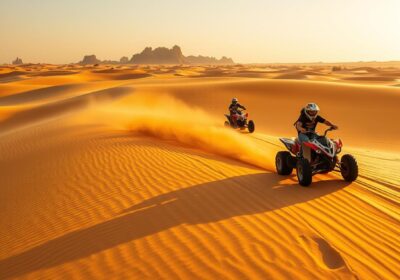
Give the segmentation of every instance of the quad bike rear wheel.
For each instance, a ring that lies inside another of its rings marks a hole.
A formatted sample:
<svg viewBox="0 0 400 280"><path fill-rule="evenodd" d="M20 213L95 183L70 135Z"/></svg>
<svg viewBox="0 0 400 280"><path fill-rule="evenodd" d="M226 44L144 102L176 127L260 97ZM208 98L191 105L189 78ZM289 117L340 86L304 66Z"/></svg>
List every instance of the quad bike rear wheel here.
<svg viewBox="0 0 400 280"><path fill-rule="evenodd" d="M251 120L249 121L248 122L248 126L247 124L248 130L251 134L252 133L253 133L255 129L255 125L253 121Z"/></svg>
<svg viewBox="0 0 400 280"><path fill-rule="evenodd" d="M356 160L353 156L349 154L346 154L342 156L341 160L340 169L342 176L343 177L345 181L351 182L356 180L358 176L358 165Z"/></svg>
<svg viewBox="0 0 400 280"><path fill-rule="evenodd" d="M305 187L310 185L312 182L312 171L311 166L307 159L303 158L299 158L297 161L296 167L297 171L297 177L300 185Z"/></svg>
<svg viewBox="0 0 400 280"><path fill-rule="evenodd" d="M291 164L292 157L290 153L286 151L281 151L279 152L278 152L275 159L276 169L278 174L281 175L289 175L292 173L293 167Z"/></svg>

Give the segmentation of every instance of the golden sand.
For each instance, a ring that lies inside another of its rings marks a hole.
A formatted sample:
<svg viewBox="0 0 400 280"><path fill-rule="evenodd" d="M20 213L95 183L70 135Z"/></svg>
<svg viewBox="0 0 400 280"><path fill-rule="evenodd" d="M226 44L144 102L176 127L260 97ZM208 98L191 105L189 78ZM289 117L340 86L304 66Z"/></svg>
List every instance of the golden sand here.
<svg viewBox="0 0 400 280"><path fill-rule="evenodd" d="M400 69L395 67L362 67L358 65L346 66L346 70L332 72L331 67L321 65L229 66L128 66L28 65L24 66L2 66L0 72L0 278L47 279L159 279L397 279L400 271L400 193L400 109ZM340 127L332 136L343 139L345 152L351 152L358 160L361 174L356 182L347 183L336 173L316 175L310 188L299 187L295 175L284 177L275 174L274 158L277 151L284 149L276 137L296 135L292 124L306 102L318 102L322 115ZM223 127L224 114L232 97L237 97L249 110L250 118L256 122L256 133L237 132Z"/></svg>

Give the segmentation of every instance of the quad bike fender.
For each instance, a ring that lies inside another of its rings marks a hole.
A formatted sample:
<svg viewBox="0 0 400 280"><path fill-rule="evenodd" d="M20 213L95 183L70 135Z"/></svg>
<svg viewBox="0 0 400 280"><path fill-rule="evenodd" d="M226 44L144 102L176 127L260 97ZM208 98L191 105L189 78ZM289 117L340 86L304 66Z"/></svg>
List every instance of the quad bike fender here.
<svg viewBox="0 0 400 280"><path fill-rule="evenodd" d="M334 141L337 147L338 148L342 148L343 144L341 140L342 139L335 139Z"/></svg>
<svg viewBox="0 0 400 280"><path fill-rule="evenodd" d="M308 147L312 149L313 150L317 150L320 148L314 144L310 142L303 142L303 145Z"/></svg>
<svg viewBox="0 0 400 280"><path fill-rule="evenodd" d="M332 158L336 155L337 148L335 143L329 142L330 143L328 147L323 146L317 142L303 142L304 147L308 147L318 153L323 153L329 157Z"/></svg>
<svg viewBox="0 0 400 280"><path fill-rule="evenodd" d="M289 151L295 155L300 151L300 146L298 142L292 139L286 138L279 138L279 139L285 146Z"/></svg>
<svg viewBox="0 0 400 280"><path fill-rule="evenodd" d="M342 139L337 139L333 140L333 141L336 147L336 151L337 155L339 152L340 154L343 144L341 140Z"/></svg>
<svg viewBox="0 0 400 280"><path fill-rule="evenodd" d="M230 115L226 114L225 115L225 116L228 121L230 125L233 125L233 120L232 120Z"/></svg>

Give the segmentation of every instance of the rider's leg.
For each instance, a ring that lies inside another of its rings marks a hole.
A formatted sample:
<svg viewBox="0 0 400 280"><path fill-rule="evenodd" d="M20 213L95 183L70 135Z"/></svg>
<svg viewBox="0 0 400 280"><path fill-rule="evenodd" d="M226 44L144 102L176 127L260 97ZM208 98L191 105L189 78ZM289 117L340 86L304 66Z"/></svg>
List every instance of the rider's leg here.
<svg viewBox="0 0 400 280"><path fill-rule="evenodd" d="M303 158L307 159L310 164L311 162L311 148L304 145L302 145L303 147L302 146L303 154L302 152Z"/></svg>
<svg viewBox="0 0 400 280"><path fill-rule="evenodd" d="M310 148L304 145L304 142L308 142L310 140L308 136L306 134L300 133L299 133L298 137L301 147L301 152L300 150L301 155L305 158L310 162L311 162L311 153Z"/></svg>
<svg viewBox="0 0 400 280"><path fill-rule="evenodd" d="M244 124L244 118L242 114L238 114L237 117L237 123L240 119L240 126L241 130L247 129L246 128L246 126Z"/></svg>
<svg viewBox="0 0 400 280"><path fill-rule="evenodd" d="M238 115L236 114L232 114L231 117L234 127L235 128L237 128L237 121Z"/></svg>

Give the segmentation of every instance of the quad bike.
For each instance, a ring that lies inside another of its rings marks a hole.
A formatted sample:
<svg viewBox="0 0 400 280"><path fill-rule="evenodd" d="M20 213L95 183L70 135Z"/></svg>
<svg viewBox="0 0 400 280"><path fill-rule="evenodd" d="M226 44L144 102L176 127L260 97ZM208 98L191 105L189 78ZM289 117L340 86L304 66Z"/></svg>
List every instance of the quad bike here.
<svg viewBox="0 0 400 280"><path fill-rule="evenodd" d="M231 116L227 114L225 114L225 116L227 119L224 124L226 127L239 128L242 130L246 129L247 128L250 133L253 133L255 129L255 125L253 120L248 120L248 113L243 113L243 111L238 111L238 114L232 116L236 118L236 126L235 124L231 118Z"/></svg>
<svg viewBox="0 0 400 280"><path fill-rule="evenodd" d="M319 173L325 173L333 171L340 171L345 181L351 182L356 180L358 176L358 167L356 159L351 154L346 154L342 156L339 163L337 155L341 152L342 147L342 143L340 139L334 140L330 139L326 136L329 131L333 130L333 128L328 128L325 132L323 136L321 136L312 131L308 133L310 141L306 142L303 142L303 152L297 137L296 139L280 138L280 140L286 147L290 151L281 151L277 153L275 161L276 165L277 173L281 175L290 175L295 167L297 171L297 177L300 185L305 186L309 186L312 182L312 176Z"/></svg>

